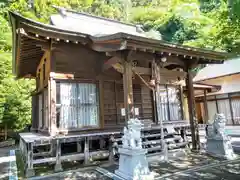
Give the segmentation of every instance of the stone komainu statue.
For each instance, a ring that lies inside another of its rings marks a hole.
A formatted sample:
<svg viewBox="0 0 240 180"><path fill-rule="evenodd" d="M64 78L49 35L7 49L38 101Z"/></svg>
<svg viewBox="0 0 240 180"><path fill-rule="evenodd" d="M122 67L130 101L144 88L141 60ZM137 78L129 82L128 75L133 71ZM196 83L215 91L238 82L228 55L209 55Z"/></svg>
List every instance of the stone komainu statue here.
<svg viewBox="0 0 240 180"><path fill-rule="evenodd" d="M224 114L215 114L214 119L214 121L212 123L208 124L207 131L207 137L210 138L218 138L222 139L227 138L227 134L226 136L225 131L226 118L225 118Z"/></svg>
<svg viewBox="0 0 240 180"><path fill-rule="evenodd" d="M225 114L215 114L214 120L213 122L208 124L207 129L207 135L206 152L211 155L228 159L234 159L237 157L236 156L233 151L233 149L231 143L230 137L225 133L225 129L226 119L224 115Z"/></svg>
<svg viewBox="0 0 240 180"><path fill-rule="evenodd" d="M141 130L142 125L140 121L137 119L132 119L128 121L128 125L126 129L126 127L124 127L124 134L122 138L123 147L126 148L136 149L141 149L142 147Z"/></svg>

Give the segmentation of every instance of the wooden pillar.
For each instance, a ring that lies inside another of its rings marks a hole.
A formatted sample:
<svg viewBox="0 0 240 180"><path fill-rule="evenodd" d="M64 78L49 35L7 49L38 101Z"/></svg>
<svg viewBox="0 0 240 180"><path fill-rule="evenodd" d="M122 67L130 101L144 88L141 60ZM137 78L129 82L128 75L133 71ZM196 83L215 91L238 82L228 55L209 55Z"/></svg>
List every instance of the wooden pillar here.
<svg viewBox="0 0 240 180"><path fill-rule="evenodd" d="M195 150L199 150L200 145L199 140L198 124L197 121L195 109L195 99L194 95L193 80L192 72L191 72L190 68L187 69L186 86L188 97L188 107L189 113L190 125L192 140L192 149Z"/></svg>
<svg viewBox="0 0 240 180"><path fill-rule="evenodd" d="M157 112L158 122L160 126L161 130L161 146L163 152L165 145L164 139L163 124L163 120L161 115L163 114L163 113L161 105L160 87L160 79L161 81L160 74L160 64L158 63L154 60L152 64L153 68L153 72L151 73L154 73L155 81L155 90L156 102Z"/></svg>
<svg viewBox="0 0 240 180"><path fill-rule="evenodd" d="M89 137L85 137L84 144L84 163L87 164L89 163Z"/></svg>
<svg viewBox="0 0 240 180"><path fill-rule="evenodd" d="M99 90L100 90L99 94L100 108L100 127L103 128L104 128L104 122L105 124L104 119L104 84L103 80L99 80Z"/></svg>
<svg viewBox="0 0 240 180"><path fill-rule="evenodd" d="M28 177L31 177L35 175L35 172L33 168L33 143L31 142L29 143L27 143L27 162L26 166L27 165L25 174L27 178Z"/></svg>
<svg viewBox="0 0 240 180"><path fill-rule="evenodd" d="M38 112L37 105L37 95L33 94L35 95L32 95L32 106L31 121L32 119L31 127L31 131L36 131L38 127L37 124L37 110Z"/></svg>
<svg viewBox="0 0 240 180"><path fill-rule="evenodd" d="M62 171L61 158L61 144L59 139L56 139L56 162L54 170L55 168L55 172L57 172Z"/></svg>
<svg viewBox="0 0 240 180"><path fill-rule="evenodd" d="M124 98L124 106L126 115L125 116L125 122L126 124L128 120L135 117L134 107L133 100L133 95L132 78L132 63L133 62L124 60L123 63L124 67L123 80Z"/></svg>
<svg viewBox="0 0 240 180"><path fill-rule="evenodd" d="M80 139L78 139L77 142L77 152L80 153L82 152L82 144Z"/></svg>
<svg viewBox="0 0 240 180"><path fill-rule="evenodd" d="M231 94L228 94L229 102L230 112L231 114L232 124L235 125L234 117L232 103L232 99L230 95Z"/></svg>
<svg viewBox="0 0 240 180"><path fill-rule="evenodd" d="M167 96L167 110L168 120L171 121L171 120L170 117L171 119L170 114L170 109L169 96L168 85L165 85Z"/></svg>
<svg viewBox="0 0 240 180"><path fill-rule="evenodd" d="M183 87L181 86L179 86L179 96L180 106L181 110L180 111L182 120L186 120L186 118L184 112L184 99L183 95L184 91L183 93Z"/></svg>
<svg viewBox="0 0 240 180"><path fill-rule="evenodd" d="M113 135L111 135L108 141L109 143L108 147L109 149L109 159L108 159L110 163L113 163L114 161L114 150L115 146L114 148L114 142L115 140Z"/></svg>
<svg viewBox="0 0 240 180"><path fill-rule="evenodd" d="M56 111L56 82L51 76L48 84L48 91L49 95L48 98L49 102L48 103L48 107L50 107L49 110L49 133L51 136L55 136L57 133L57 124L56 120L57 122Z"/></svg>
<svg viewBox="0 0 240 180"><path fill-rule="evenodd" d="M152 104L153 110L152 109L153 115L153 117L156 124L159 124L157 112L156 96L156 90L154 89L152 89L152 100L153 100ZM151 81L155 81L156 77L155 76L155 69L156 67L155 60L153 60L151 66L152 73L151 77ZM154 85L154 82L150 82L153 83Z"/></svg>
<svg viewBox="0 0 240 180"><path fill-rule="evenodd" d="M205 118L205 123L208 123L209 119L209 116L207 104L207 91L208 90L204 89L204 110L205 114L204 112Z"/></svg>
<svg viewBox="0 0 240 180"><path fill-rule="evenodd" d="M100 146L101 151L105 146L105 141L104 136L100 136L99 144Z"/></svg>

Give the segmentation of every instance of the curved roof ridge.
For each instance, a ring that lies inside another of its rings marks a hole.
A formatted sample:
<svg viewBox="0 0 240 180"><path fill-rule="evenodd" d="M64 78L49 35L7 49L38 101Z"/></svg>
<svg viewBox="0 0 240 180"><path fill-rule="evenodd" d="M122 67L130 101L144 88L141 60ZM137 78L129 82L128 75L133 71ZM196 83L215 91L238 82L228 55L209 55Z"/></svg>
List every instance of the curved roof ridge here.
<svg viewBox="0 0 240 180"><path fill-rule="evenodd" d="M65 11L73 13L82 15L95 18L108 21L121 24L135 27L137 26L139 26L131 23L129 23L120 21L113 19L100 16L94 15L87 13L83 12L75 11L71 9L66 8L57 6L55 5L52 6L60 12L61 10L65 10Z"/></svg>

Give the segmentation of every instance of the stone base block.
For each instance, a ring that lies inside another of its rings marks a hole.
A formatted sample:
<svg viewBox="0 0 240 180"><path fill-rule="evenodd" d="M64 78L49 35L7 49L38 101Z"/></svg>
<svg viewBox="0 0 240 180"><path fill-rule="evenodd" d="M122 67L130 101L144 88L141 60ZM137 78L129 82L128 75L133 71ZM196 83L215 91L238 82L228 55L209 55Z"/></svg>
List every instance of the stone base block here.
<svg viewBox="0 0 240 180"><path fill-rule="evenodd" d="M142 180L153 179L153 177L150 173L148 163L146 157L147 150L143 149L133 149L119 148L120 159L119 160L119 169L115 171L116 176L117 175L114 179L119 179L119 177L126 180Z"/></svg>
<svg viewBox="0 0 240 180"><path fill-rule="evenodd" d="M61 164L55 164L54 171L57 172L63 171L62 166Z"/></svg>
<svg viewBox="0 0 240 180"><path fill-rule="evenodd" d="M27 178L35 176L35 172L33 168L27 168L25 172L25 175Z"/></svg>
<svg viewBox="0 0 240 180"><path fill-rule="evenodd" d="M226 139L226 140L207 139L206 147L206 151L209 155L217 157L231 160L237 158L236 154L234 152L230 141Z"/></svg>

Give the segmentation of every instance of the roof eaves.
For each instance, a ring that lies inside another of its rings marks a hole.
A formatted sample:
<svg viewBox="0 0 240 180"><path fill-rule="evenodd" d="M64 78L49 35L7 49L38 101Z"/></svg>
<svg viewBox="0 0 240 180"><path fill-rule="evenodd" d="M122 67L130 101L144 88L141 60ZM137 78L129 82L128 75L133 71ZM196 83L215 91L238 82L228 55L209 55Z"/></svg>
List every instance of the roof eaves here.
<svg viewBox="0 0 240 180"><path fill-rule="evenodd" d="M9 14L8 15L10 22L11 27L13 36L12 37L12 46L13 44L12 50L13 48L12 55L12 66L13 64L12 69L13 74L16 74L16 66L15 68L16 62L16 52L17 46L17 42L16 38L17 39L16 35L15 31L16 33L16 19L12 16Z"/></svg>
<svg viewBox="0 0 240 180"><path fill-rule="evenodd" d="M167 49L169 50L169 53L173 48L178 51L178 52L183 54L188 52L192 52L192 54L196 54L196 56L201 57L205 57L208 59L218 60L214 63L223 63L222 59L223 60L227 59L229 55L229 53L221 52L214 51L197 48L186 46L184 46L176 44L172 44L162 40L153 39L145 37L137 36L129 34L123 33L118 33L114 34L105 36L97 37L91 37L92 40L96 43L116 39L124 39L128 41L134 41L137 43L141 42L144 43L148 43L145 45L149 45L152 48L156 48L168 50Z"/></svg>
<svg viewBox="0 0 240 180"><path fill-rule="evenodd" d="M238 73L231 73L220 76L215 76L208 78L203 78L196 81L193 82L195 83L201 83L205 81L218 79L221 78L229 76L237 75L240 74L240 72L236 72Z"/></svg>
<svg viewBox="0 0 240 180"><path fill-rule="evenodd" d="M17 13L9 11L10 17L11 17L17 20L26 26L32 28L32 30L35 29L42 31L44 31L48 33L56 33L56 35L62 35L76 37L86 38L90 35L72 31L66 30L49 25L38 22L24 17Z"/></svg>

